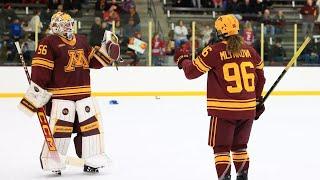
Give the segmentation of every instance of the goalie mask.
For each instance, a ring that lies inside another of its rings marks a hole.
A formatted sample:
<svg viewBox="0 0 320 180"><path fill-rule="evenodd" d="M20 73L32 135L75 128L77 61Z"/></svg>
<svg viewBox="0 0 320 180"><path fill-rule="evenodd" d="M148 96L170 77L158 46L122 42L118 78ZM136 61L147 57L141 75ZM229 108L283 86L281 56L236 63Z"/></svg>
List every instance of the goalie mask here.
<svg viewBox="0 0 320 180"><path fill-rule="evenodd" d="M73 37L73 30L74 20L69 14L62 12L57 12L51 17L50 28L53 34L56 34L66 38L70 41Z"/></svg>
<svg viewBox="0 0 320 180"><path fill-rule="evenodd" d="M233 35L235 35L239 34L239 22L237 18L233 15L231 14L227 14L229 15L223 15L219 17L218 18L215 22L215 27L217 31L217 35L219 39L223 39Z"/></svg>

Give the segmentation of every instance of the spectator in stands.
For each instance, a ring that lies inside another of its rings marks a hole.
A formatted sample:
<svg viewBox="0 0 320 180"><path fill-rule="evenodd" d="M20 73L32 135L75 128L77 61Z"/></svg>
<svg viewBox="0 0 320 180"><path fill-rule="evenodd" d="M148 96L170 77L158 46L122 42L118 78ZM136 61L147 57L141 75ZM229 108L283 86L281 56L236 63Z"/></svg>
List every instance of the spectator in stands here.
<svg viewBox="0 0 320 180"><path fill-rule="evenodd" d="M23 56L27 64L31 64L32 57L35 51L35 43L34 41L30 39L30 34L28 33L24 35L26 36L25 37L21 46L22 48L22 50Z"/></svg>
<svg viewBox="0 0 320 180"><path fill-rule="evenodd" d="M64 10L67 10L72 17L74 18L78 18L82 16L81 7L82 9L81 4L81 0L64 0Z"/></svg>
<svg viewBox="0 0 320 180"><path fill-rule="evenodd" d="M128 13L122 18L124 18L124 22L123 20L124 25L129 24L129 20L133 20L133 25L135 29L137 29L136 33L137 32L140 32L140 19L139 14L138 14L134 5L132 5L129 9L129 13Z"/></svg>
<svg viewBox="0 0 320 180"><path fill-rule="evenodd" d="M152 65L155 66L162 66L164 62L163 63L163 58L165 54L165 42L160 38L159 33L155 33L152 39Z"/></svg>
<svg viewBox="0 0 320 180"><path fill-rule="evenodd" d="M175 47L176 48L180 47L180 45L186 42L187 41L188 41L187 37L188 33L188 30L184 24L184 23L181 19L178 26L175 26L174 31Z"/></svg>
<svg viewBox="0 0 320 180"><path fill-rule="evenodd" d="M57 7L57 12L63 12L64 10L64 8L63 4L59 4Z"/></svg>
<svg viewBox="0 0 320 180"><path fill-rule="evenodd" d="M128 24L125 24L123 28L123 33L122 33L124 38L128 38L134 36L134 35L136 32L140 32L140 28L137 27L139 26L135 26L134 22L135 22L133 17L132 16L129 20Z"/></svg>
<svg viewBox="0 0 320 180"><path fill-rule="evenodd" d="M28 26L31 28L31 32L33 32L33 34L36 30L36 23L38 22L37 32L41 32L41 30L43 27L43 25L40 19L41 11L39 10L35 10L34 15L29 22Z"/></svg>
<svg viewBox="0 0 320 180"><path fill-rule="evenodd" d="M0 10L0 31L1 33L7 30L8 25L7 21L7 17L5 16L3 11L5 10L1 9Z"/></svg>
<svg viewBox="0 0 320 180"><path fill-rule="evenodd" d="M51 9L57 9L59 4L60 4L60 0L48 0L48 8Z"/></svg>
<svg viewBox="0 0 320 180"><path fill-rule="evenodd" d="M17 17L17 16L15 12L10 3L6 3L5 5L4 3L4 8L2 14L5 18L6 16L6 27L8 27L10 23L12 23L13 20L18 18Z"/></svg>
<svg viewBox="0 0 320 180"><path fill-rule="evenodd" d="M244 2L240 4L240 12L242 15L243 19L241 20L246 21L254 20L256 18L251 15L255 13L255 10L250 1L251 0L245 0Z"/></svg>
<svg viewBox="0 0 320 180"><path fill-rule="evenodd" d="M18 18L16 18L15 20L14 18L13 24L12 22L9 26L10 32L11 37L16 41L20 39L22 37L23 33L22 27Z"/></svg>
<svg viewBox="0 0 320 180"><path fill-rule="evenodd" d="M281 34L285 32L286 18L282 10L279 10L277 15L275 17L275 33L277 34Z"/></svg>
<svg viewBox="0 0 320 180"><path fill-rule="evenodd" d="M102 25L101 18L99 17L95 17L94 24L92 24L90 34L90 45L94 47L95 46L100 46L104 35L104 31L102 27Z"/></svg>
<svg viewBox="0 0 320 180"><path fill-rule="evenodd" d="M8 32L4 32L3 35L1 44L0 55L1 58L6 60L7 62L11 62L15 59L16 53L16 49L14 43L14 42L10 36L10 33Z"/></svg>
<svg viewBox="0 0 320 180"><path fill-rule="evenodd" d="M130 13L130 9L133 7L135 7L135 4L133 0L123 0L121 4L121 9L126 12L129 13Z"/></svg>
<svg viewBox="0 0 320 180"><path fill-rule="evenodd" d="M238 0L229 0L227 3L226 11L227 13L238 14L240 13L240 4Z"/></svg>
<svg viewBox="0 0 320 180"><path fill-rule="evenodd" d="M302 20L303 18L302 25L302 31L304 35L312 35L313 33L315 18L316 20L317 11L316 7L313 4L313 0L307 0L305 5L301 8L300 12L302 15Z"/></svg>
<svg viewBox="0 0 320 180"><path fill-rule="evenodd" d="M248 46L253 46L254 40L254 33L251 22L250 21L246 21L245 26L244 24L243 37L242 35L245 44L250 45Z"/></svg>
<svg viewBox="0 0 320 180"><path fill-rule="evenodd" d="M260 15L264 14L265 10L271 5L270 1L268 2L261 0L256 0L256 2L252 5L256 8L253 9L255 9L255 13L259 15Z"/></svg>
<svg viewBox="0 0 320 180"><path fill-rule="evenodd" d="M41 21L43 25L43 29L46 30L49 28L50 20L51 22L51 17L53 13L51 9L49 8L45 8L47 9L43 9L41 12L40 17L40 21Z"/></svg>
<svg viewBox="0 0 320 180"><path fill-rule="evenodd" d="M137 66L141 58L141 55L143 55L138 52L131 49L128 49L126 53L134 60L130 63L130 66ZM133 37L130 37L128 42L128 46L130 44L133 39L133 38L140 39L140 41L142 37L140 32L136 32Z"/></svg>
<svg viewBox="0 0 320 180"><path fill-rule="evenodd" d="M205 26L201 32L202 37L202 41L200 46L202 47L206 47L204 46L208 45L209 42L211 38L212 28L211 29L209 25L205 25Z"/></svg>
<svg viewBox="0 0 320 180"><path fill-rule="evenodd" d="M111 2L106 2L105 9L106 10L108 10L112 7L110 6L114 6L117 8L113 9L119 14L123 11L122 10L120 6L119 5L116 0L112 0Z"/></svg>
<svg viewBox="0 0 320 180"><path fill-rule="evenodd" d="M175 47L174 34L174 30L170 30L168 33L168 40L166 44L166 55L170 55L170 56L174 55Z"/></svg>
<svg viewBox="0 0 320 180"><path fill-rule="evenodd" d="M317 51L318 47L318 43L316 43L313 41L311 41L310 44L308 44L301 54L298 60L300 61L304 61L304 63L309 64L318 64L319 62L319 54L318 56L319 51Z"/></svg>
<svg viewBox="0 0 320 180"><path fill-rule="evenodd" d="M212 2L213 7L216 8L222 8L223 6L223 0L211 0Z"/></svg>
<svg viewBox="0 0 320 180"><path fill-rule="evenodd" d="M270 10L269 9L265 9L264 12L263 16L262 21L264 24L264 32L266 36L274 36L275 32L275 28L273 24L273 21L270 14Z"/></svg>
<svg viewBox="0 0 320 180"><path fill-rule="evenodd" d="M286 56L286 52L284 48L282 46L282 39L278 37L275 40L275 44L271 46L270 56L271 60L271 65L278 64L284 65L283 64L284 60Z"/></svg>
<svg viewBox="0 0 320 180"><path fill-rule="evenodd" d="M116 10L117 8L117 6L111 6L109 10L108 11L104 11L103 16L104 22L105 20L108 24L108 28L109 30L112 28L112 24L114 20L115 22L115 26L118 27L120 26L120 16Z"/></svg>

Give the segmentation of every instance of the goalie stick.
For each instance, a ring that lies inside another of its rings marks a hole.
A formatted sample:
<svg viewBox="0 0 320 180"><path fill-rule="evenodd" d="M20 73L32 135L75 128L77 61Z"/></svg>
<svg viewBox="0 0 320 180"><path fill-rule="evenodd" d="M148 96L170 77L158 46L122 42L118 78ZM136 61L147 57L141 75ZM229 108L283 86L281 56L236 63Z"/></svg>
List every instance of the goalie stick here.
<svg viewBox="0 0 320 180"><path fill-rule="evenodd" d="M55 161L59 162L60 160L60 158L56 147L52 133L47 119L46 114L44 107L40 107L42 108L38 108L37 114L42 130L45 140L46 143L48 147L49 153L49 157L54 159ZM31 78L24 59L19 42L15 42L15 45L19 55L20 60L24 68L25 74L30 85L31 82Z"/></svg>
<svg viewBox="0 0 320 180"><path fill-rule="evenodd" d="M311 39L310 37L307 37L303 43L298 50L293 56L289 62L286 67L282 72L277 79L273 84L266 94L263 98L263 100L258 104L260 105L264 104L267 99L273 91L280 81L284 76L292 65L296 62L298 57L299 57L301 53L305 48L307 46Z"/></svg>

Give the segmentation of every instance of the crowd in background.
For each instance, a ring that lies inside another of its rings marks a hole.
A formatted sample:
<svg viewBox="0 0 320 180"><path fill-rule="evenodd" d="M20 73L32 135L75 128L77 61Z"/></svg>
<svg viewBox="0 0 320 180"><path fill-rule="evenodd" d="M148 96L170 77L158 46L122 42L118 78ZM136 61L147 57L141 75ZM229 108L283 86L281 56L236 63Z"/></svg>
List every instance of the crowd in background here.
<svg viewBox="0 0 320 180"><path fill-rule="evenodd" d="M253 46L259 53L261 43L259 38L256 38L256 34L260 31L260 26L262 22L264 25L264 35L266 39L264 45L264 57L265 61L269 61L269 65L283 65L288 58L284 47L282 38L285 33L288 33L286 28L287 20L285 13L283 10L272 11L272 6L275 1L269 0L204 0L174 0L172 6L176 7L209 8L215 8L223 14L233 13L241 22L241 34L245 43L248 45ZM315 1L311 0L306 0L304 1L297 1L295 5L299 4L303 6L299 10L301 21L301 25L299 31L302 35L309 36L314 35L314 30L320 27L315 27L316 23L320 24L320 18L319 14L320 6L320 0ZM181 43L189 43L189 32L192 26L187 26L181 21L176 23L175 27L172 31L174 34L175 47L179 47ZM201 50L210 41L210 37L214 38L215 31L206 24L200 24L198 30L196 47ZM320 52L317 51L318 41L312 43L313 48L307 48L299 59L300 63L315 64L320 64ZM292 4L292 1L283 1L282 4ZM216 42L213 38L212 42ZM278 5L281 2L277 2Z"/></svg>
<svg viewBox="0 0 320 180"><path fill-rule="evenodd" d="M241 21L241 30L240 34L243 38L244 43L255 48L260 53L260 38L257 38L260 24L264 22L264 34L266 38L264 45L264 59L271 65L283 64L289 58L283 44L283 34L287 33L287 22L286 13L281 10L275 11L271 9L274 1L268 0L173 0L172 6L176 7L211 8L215 8L223 14L230 13L235 14ZM35 49L35 31L39 32L39 38L46 36L49 32L49 25L52 14L59 11L63 11L67 12L76 19L86 16L86 10L82 9L84 5L88 4L88 0L22 0L15 3L36 3L42 5L32 10L30 14L19 18L11 4L7 2L3 2L3 7L0 12L0 65L4 63L9 65L16 60L17 55L14 44L15 41L20 41L25 59L29 64ZM134 66L142 64L140 60L146 57L146 52L144 55L127 47L134 38L146 41L141 34L141 23L139 13L136 9L136 3L132 0L97 0L94 5L94 12L93 19L88 37L88 41L91 46L100 45L105 30L114 30L118 36L123 56L129 59L126 64ZM175 23L171 31L167 34L154 33L152 39L152 65L159 66L170 64L168 59L174 55L176 49L183 45L187 47L191 47L191 23L180 20ZM299 30L304 35L313 35L317 24L320 20L319 12L320 0L315 1L311 0L305 0L299 10L302 24ZM212 24L201 23L197 23L196 30L195 48L199 51L207 45L218 41L214 30ZM320 56L318 50L320 50L320 42L316 39L311 46L308 46L299 59L300 62L320 64ZM40 22L38 28L34 25L38 21ZM290 2L282 2L285 4Z"/></svg>

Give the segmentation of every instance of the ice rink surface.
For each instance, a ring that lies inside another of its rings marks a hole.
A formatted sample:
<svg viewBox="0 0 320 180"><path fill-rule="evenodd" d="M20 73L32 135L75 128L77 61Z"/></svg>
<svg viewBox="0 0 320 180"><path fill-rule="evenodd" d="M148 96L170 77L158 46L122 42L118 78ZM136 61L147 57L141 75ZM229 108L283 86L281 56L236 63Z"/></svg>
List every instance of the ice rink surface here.
<svg viewBox="0 0 320 180"><path fill-rule="evenodd" d="M153 97L98 97L104 120L105 137L107 153L112 159L113 163L112 168L103 169L99 175L85 175L80 168L71 167L64 171L62 177L56 177L41 170L39 160L39 156L43 141L43 136L36 115L30 120L16 108L19 98L0 99L1 118L0 135L0 154L1 166L0 170L1 180L22 179L68 179L141 180L215 180L216 176L213 160L213 153L211 148L207 146L209 123L209 118L206 114L206 103L204 97L161 97L157 99ZM319 105L320 97L286 96L273 96L267 101L266 110L261 119L255 122L249 144L249 150L251 161L250 180L299 180L318 179L317 174L320 169L320 140L320 120ZM110 105L109 100L118 100L119 105ZM74 156L73 143L69 149L69 154Z"/></svg>

